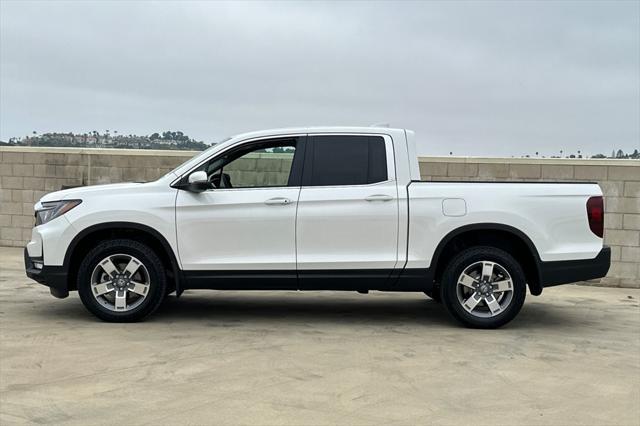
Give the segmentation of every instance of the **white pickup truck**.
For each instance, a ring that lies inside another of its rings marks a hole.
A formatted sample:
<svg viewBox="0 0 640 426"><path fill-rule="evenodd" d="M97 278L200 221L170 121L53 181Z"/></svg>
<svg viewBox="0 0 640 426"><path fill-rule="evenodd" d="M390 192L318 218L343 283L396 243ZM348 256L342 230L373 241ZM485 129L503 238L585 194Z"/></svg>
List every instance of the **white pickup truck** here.
<svg viewBox="0 0 640 426"><path fill-rule="evenodd" d="M413 132L403 129L334 127L286 129L247 133L229 139L206 150L154 182L117 184L74 188L47 194L35 205L36 223L24 253L27 276L50 287L51 294L62 299L75 289L88 310L105 321L139 321L156 310L171 291L179 295L186 289L283 290L420 291L441 302L453 317L469 327L497 328L514 318L523 305L528 284L530 294L540 295L544 287L605 276L610 266L610 249L603 246L603 194L596 183L447 182L421 181Z"/></svg>

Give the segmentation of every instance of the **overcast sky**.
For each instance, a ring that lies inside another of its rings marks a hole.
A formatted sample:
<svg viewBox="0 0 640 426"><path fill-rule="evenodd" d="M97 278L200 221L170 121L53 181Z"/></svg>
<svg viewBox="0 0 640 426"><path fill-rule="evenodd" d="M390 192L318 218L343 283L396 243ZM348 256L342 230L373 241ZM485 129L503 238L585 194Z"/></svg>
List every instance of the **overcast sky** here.
<svg viewBox="0 0 640 426"><path fill-rule="evenodd" d="M489 155L556 154L559 150L610 153L615 147L627 151L640 147L640 1L426 2L284 3L158 2L108 1L86 2L36 2L0 0L0 139L52 131L78 132L116 130L120 133L150 134L155 131L180 130L197 139L212 142L236 133L267 128L312 125L368 125L380 122L416 130L420 154Z"/></svg>

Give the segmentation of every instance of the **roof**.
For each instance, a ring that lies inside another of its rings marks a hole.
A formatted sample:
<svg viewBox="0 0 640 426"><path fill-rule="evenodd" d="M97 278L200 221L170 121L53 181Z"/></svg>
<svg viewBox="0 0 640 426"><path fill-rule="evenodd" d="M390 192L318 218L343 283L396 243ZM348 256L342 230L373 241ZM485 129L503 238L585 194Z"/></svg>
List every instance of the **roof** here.
<svg viewBox="0 0 640 426"><path fill-rule="evenodd" d="M311 127L279 128L275 129L270 129L255 131L235 135L230 139L237 140L241 140L265 136L273 136L291 134L322 133L358 133L385 134L402 132L406 131L404 129L381 127L360 127L338 126L313 126Z"/></svg>

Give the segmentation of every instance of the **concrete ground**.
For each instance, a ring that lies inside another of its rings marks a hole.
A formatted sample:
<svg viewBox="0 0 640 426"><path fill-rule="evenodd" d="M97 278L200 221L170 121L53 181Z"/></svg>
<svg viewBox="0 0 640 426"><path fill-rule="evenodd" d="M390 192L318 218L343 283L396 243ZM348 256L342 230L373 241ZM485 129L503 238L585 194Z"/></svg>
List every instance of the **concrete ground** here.
<svg viewBox="0 0 640 426"><path fill-rule="evenodd" d="M75 293L63 301L51 298L46 288L25 278L20 250L0 247L0 423L115 424L265 424L311 425L326 424L475 424L640 425L640 290L566 286L547 289L541 297L529 296L518 318L503 329L491 331L466 330L451 321L439 305L420 294L357 294L334 292L186 292L180 300L173 297L147 322L136 324L108 324L97 321L85 311Z"/></svg>

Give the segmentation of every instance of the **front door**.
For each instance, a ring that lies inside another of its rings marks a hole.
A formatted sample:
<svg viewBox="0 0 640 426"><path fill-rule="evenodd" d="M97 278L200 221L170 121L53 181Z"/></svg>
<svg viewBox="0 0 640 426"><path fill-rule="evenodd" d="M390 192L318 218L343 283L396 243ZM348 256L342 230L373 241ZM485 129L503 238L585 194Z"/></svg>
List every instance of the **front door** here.
<svg viewBox="0 0 640 426"><path fill-rule="evenodd" d="M188 287L212 287L212 281L220 288L296 288L295 221L298 197L300 190L300 176L297 156L304 138L299 136L274 139L252 141L218 155L196 169L206 171L213 188L199 194L182 190L178 192L176 204L176 221L179 256L188 282Z"/></svg>

